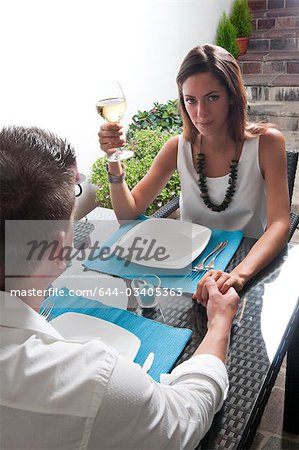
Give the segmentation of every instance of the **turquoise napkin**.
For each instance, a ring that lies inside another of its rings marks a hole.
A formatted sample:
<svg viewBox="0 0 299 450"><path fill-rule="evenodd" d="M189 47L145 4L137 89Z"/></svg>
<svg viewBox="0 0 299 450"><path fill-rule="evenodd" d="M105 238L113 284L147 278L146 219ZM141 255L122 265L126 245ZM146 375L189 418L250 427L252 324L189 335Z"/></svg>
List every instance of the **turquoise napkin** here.
<svg viewBox="0 0 299 450"><path fill-rule="evenodd" d="M104 260L97 257L102 249L99 249L93 256L92 260L87 260L82 264L88 269L117 276L124 278L131 279L141 277L146 274L153 274L159 276L163 287L179 290L182 292L193 293L196 287L197 283L204 274L202 271L195 276L190 278L191 265L181 269L177 269L153 268L130 262L127 266L126 261L116 256L112 256L110 259ZM193 261L192 266L196 265L199 262L213 249L218 242L228 240L228 245L220 254L216 260L216 269L226 270L225 269L238 248L243 236L243 232L239 230L235 231L224 231L216 229L211 229L212 232L210 240L204 251ZM151 220L145 216L140 216L139 220L133 221L119 228L101 247L111 247L116 242L130 229L140 223L140 220Z"/></svg>
<svg viewBox="0 0 299 450"><path fill-rule="evenodd" d="M100 302L88 299L81 296L70 296L68 288L62 288L59 293L61 295L48 297L43 303L42 308L47 303L54 303L54 307L51 314L52 319L62 314L68 312L76 312L96 317L110 322L122 327L136 335L141 341L141 345L134 362L142 365L150 352L154 352L155 356L153 364L151 368L148 372L154 380L159 381L161 373L168 373L173 367L192 335L192 330L181 328L176 328L157 322L153 320L138 316L126 310L110 307Z"/></svg>

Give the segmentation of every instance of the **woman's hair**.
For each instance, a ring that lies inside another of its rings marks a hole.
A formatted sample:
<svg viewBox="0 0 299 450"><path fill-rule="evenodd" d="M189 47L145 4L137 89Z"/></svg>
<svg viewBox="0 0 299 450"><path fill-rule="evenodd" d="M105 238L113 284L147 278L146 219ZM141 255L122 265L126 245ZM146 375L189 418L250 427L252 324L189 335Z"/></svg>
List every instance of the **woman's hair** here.
<svg viewBox="0 0 299 450"><path fill-rule="evenodd" d="M179 93L179 102L183 123L183 131L185 139L193 143L197 135L198 131L192 122L186 110L182 90L183 83L191 76L200 73L210 73L218 79L221 84L225 87L229 98L228 129L232 139L237 142L264 133L272 124L261 123L253 124L249 123L247 117L247 96L239 66L236 60L231 54L221 47L208 44L194 48L188 53L182 63L177 76L177 82Z"/></svg>

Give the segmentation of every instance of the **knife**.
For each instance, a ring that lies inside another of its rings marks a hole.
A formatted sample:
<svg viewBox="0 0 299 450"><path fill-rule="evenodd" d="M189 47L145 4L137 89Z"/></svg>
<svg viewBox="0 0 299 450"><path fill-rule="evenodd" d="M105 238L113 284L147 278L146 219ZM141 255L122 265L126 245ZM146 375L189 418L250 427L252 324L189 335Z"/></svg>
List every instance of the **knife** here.
<svg viewBox="0 0 299 450"><path fill-rule="evenodd" d="M207 260L216 252L221 248L224 242L219 242L213 249L206 257L202 259L202 261L197 264L197 265L192 268L192 270L199 271L204 269L204 266Z"/></svg>

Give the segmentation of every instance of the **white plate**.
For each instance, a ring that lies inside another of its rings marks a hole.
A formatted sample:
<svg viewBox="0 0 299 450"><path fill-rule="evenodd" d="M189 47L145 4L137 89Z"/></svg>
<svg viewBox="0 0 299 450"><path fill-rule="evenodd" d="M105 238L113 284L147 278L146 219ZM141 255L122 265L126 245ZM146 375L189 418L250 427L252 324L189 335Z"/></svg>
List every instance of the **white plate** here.
<svg viewBox="0 0 299 450"><path fill-rule="evenodd" d="M114 348L121 354L133 361L139 349L141 342L139 338L127 330L107 321L87 315L78 313L69 312L61 315L49 322L64 338L68 340L83 341L90 340L94 338L99 338L106 344Z"/></svg>
<svg viewBox="0 0 299 450"><path fill-rule="evenodd" d="M211 230L203 226L180 220L152 218L148 220L141 221L124 235L111 247L111 251L115 251L117 246L123 249L121 256L118 249L117 253L124 259L143 266L170 269L179 269L185 267L193 261L205 248L210 240ZM165 253L153 257L159 246L165 248ZM134 239L141 238L135 241L135 246L142 250L142 252L137 250L129 252L134 246ZM140 259L140 255L145 257L148 251L148 259ZM162 261L161 257L169 256Z"/></svg>

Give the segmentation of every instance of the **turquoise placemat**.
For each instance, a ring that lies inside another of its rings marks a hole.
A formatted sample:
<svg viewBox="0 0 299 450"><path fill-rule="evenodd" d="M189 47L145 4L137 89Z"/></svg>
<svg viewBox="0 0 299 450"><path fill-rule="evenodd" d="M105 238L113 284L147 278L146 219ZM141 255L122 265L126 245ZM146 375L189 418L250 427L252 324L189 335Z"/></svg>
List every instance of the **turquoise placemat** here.
<svg viewBox="0 0 299 450"><path fill-rule="evenodd" d="M161 373L169 373L173 367L192 335L192 331L188 329L172 327L134 314L126 310L108 306L100 302L96 301L80 296L70 296L68 288L62 288L59 293L59 296L53 296L49 297L43 302L42 307L49 303L54 303L54 307L51 314L52 319L66 312L75 312L92 316L108 321L122 327L136 335L141 341L141 345L134 362L142 365L150 352L154 352L155 356L153 364L151 368L148 372L154 380L159 381Z"/></svg>
<svg viewBox="0 0 299 450"><path fill-rule="evenodd" d="M124 278L131 279L147 274L153 274L159 276L163 287L175 289L179 289L183 292L190 293L194 293L197 283L203 275L203 271L195 277L189 277L191 266L177 270L161 268L152 268L130 262L128 266L125 260L114 255L110 259L104 260L99 257L101 249L99 249L93 256L92 260L86 260L83 265L88 269L117 276ZM204 251L193 261L192 266L196 265L199 262L213 249L218 242L228 240L228 245L217 258L215 268L225 270L228 264L238 248L243 237L243 232L239 230L233 231L226 231L215 229L211 229L212 232L210 240ZM140 216L138 219L120 227L102 246L110 248L116 242L129 230L140 222L140 220L151 220L145 216Z"/></svg>

